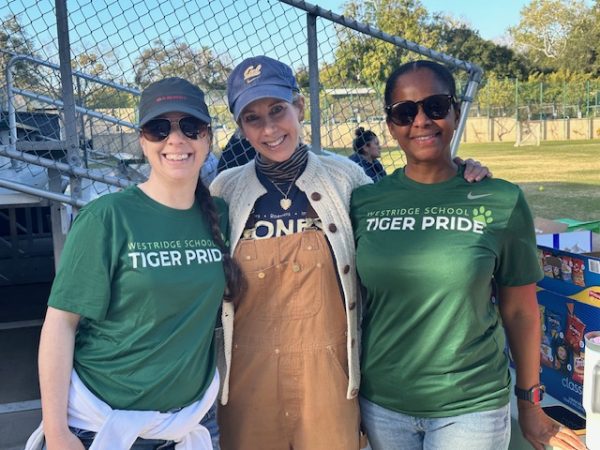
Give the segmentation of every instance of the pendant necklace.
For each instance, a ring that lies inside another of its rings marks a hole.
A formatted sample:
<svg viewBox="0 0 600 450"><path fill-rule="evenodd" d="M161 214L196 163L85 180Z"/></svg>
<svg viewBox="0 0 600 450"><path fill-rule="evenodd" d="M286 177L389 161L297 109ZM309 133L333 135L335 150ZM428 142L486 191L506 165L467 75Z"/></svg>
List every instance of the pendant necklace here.
<svg viewBox="0 0 600 450"><path fill-rule="evenodd" d="M273 185L283 196L283 197L279 202L280 205L283 210L286 211L292 206L292 201L288 196L297 179L299 174L297 174L291 182L287 190L288 191L284 193L277 185L274 181L270 180Z"/></svg>

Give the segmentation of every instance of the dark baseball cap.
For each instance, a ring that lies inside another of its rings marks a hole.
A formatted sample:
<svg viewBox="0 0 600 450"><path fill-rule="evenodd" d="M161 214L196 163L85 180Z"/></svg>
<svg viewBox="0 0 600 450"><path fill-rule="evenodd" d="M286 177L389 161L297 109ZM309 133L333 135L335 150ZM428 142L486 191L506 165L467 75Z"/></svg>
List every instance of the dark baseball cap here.
<svg viewBox="0 0 600 450"><path fill-rule="evenodd" d="M281 62L266 56L257 56L246 59L234 68L228 79L227 89L229 108L237 121L242 110L253 101L264 98L277 98L291 103L295 92L299 92L298 84L290 67Z"/></svg>
<svg viewBox="0 0 600 450"><path fill-rule="evenodd" d="M139 107L139 126L141 127L150 120L167 113L172 112L179 112L188 114L210 124L211 118L205 100L204 92L199 88L193 84L181 78L175 77L169 77L153 83L144 89L141 95Z"/></svg>

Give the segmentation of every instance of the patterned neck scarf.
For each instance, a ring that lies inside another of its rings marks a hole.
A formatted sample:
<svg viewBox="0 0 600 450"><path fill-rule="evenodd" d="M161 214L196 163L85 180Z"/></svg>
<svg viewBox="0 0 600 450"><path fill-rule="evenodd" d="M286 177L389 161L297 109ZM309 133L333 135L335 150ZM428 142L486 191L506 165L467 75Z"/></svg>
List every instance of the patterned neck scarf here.
<svg viewBox="0 0 600 450"><path fill-rule="evenodd" d="M304 144L300 144L288 160L281 162L273 162L267 161L258 153L256 157L256 166L259 171L266 176L273 182L284 183L294 182L302 172L306 166L308 158L308 147Z"/></svg>

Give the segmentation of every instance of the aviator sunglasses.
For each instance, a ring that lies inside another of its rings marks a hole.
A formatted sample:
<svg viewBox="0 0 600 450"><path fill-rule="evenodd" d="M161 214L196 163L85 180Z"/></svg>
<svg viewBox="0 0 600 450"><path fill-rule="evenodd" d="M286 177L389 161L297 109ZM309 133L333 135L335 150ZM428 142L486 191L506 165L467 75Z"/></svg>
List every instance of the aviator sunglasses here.
<svg viewBox="0 0 600 450"><path fill-rule="evenodd" d="M141 133L146 140L153 142L159 142L165 140L169 135L172 129L172 124L177 124L182 133L186 138L194 140L205 137L207 135L210 125L192 116L186 116L176 120L173 120L162 118L153 119L149 121L141 127Z"/></svg>
<svg viewBox="0 0 600 450"><path fill-rule="evenodd" d="M412 124L418 113L418 107L421 105L426 116L433 120L437 120L444 119L448 114L453 102L453 96L445 94L432 95L416 102L412 101L402 101L384 107L388 117L395 125L404 126Z"/></svg>

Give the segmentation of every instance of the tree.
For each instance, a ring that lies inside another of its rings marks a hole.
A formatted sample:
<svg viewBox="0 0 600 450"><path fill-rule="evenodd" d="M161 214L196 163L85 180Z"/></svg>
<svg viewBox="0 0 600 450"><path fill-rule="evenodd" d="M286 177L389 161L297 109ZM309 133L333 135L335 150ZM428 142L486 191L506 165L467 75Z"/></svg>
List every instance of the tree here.
<svg viewBox="0 0 600 450"><path fill-rule="evenodd" d="M175 41L168 44L159 39L154 41L151 47L143 51L134 62L136 84L143 88L152 82L166 77L175 76L184 78L205 90L222 90L226 88L227 78L232 69L232 65L228 58L221 55L216 55L209 47L203 46L195 49L186 43Z"/></svg>
<svg viewBox="0 0 600 450"><path fill-rule="evenodd" d="M497 108L505 114L511 114L515 104L515 85L514 81L507 78L500 78L491 73L489 76L486 76L484 83L477 95L479 107L488 111L488 114L497 115L497 111L492 111Z"/></svg>
<svg viewBox="0 0 600 450"><path fill-rule="evenodd" d="M366 85L377 86L383 83L389 75L396 67L409 59L411 53L405 49L344 27L338 30L339 45L336 51L336 59L333 67L328 67L327 79L338 86L347 86ZM419 0L370 0L366 1L350 0L345 4L344 15L363 23L371 25L391 35L401 37L428 47L436 48L439 41L437 29L433 26L433 20Z"/></svg>
<svg viewBox="0 0 600 450"><path fill-rule="evenodd" d="M568 54L560 62L561 68L573 68L579 71L591 74L596 77L600 76L600 0L597 0L593 6L589 9L587 14L582 14L578 23L575 24L568 36L567 41Z"/></svg>
<svg viewBox="0 0 600 450"><path fill-rule="evenodd" d="M105 86L93 81L90 81L76 77L74 87L75 95L79 103L87 108L94 109L130 108L135 106L135 100L132 94L110 87ZM93 51L80 54L72 61L73 69L108 81L115 82L119 79L119 74L111 72L109 68L118 67L118 59L111 51L102 53Z"/></svg>
<svg viewBox="0 0 600 450"><path fill-rule="evenodd" d="M444 52L456 58L474 63L481 67L487 75L491 73L500 78L508 77L510 78L525 79L529 71L527 64L523 56L516 53L511 49L480 37L479 33L469 28L464 24L456 25L445 19L442 23L441 38Z"/></svg>
<svg viewBox="0 0 600 450"><path fill-rule="evenodd" d="M29 36L25 29L21 24L18 15L9 15L0 22L0 66L3 75L10 58L14 55L22 54L31 56L35 56L33 40ZM40 80L38 75L32 68L31 64L24 62L17 62L13 71L15 84L23 88L29 88L38 84Z"/></svg>
<svg viewBox="0 0 600 450"><path fill-rule="evenodd" d="M295 76L298 84L301 89L306 89L308 88L310 84L309 79L309 68L303 65L296 71L296 72Z"/></svg>
<svg viewBox="0 0 600 450"><path fill-rule="evenodd" d="M13 71L15 86L37 92L59 100L62 96L62 92L59 72L34 63L23 61L16 63ZM25 28L20 22L19 15L9 15L0 22L0 68L4 69L13 55L19 55L38 56L35 50L34 41L29 36ZM131 94L117 91L111 88L104 87L96 83L75 78L74 89L79 103L92 108L108 108L131 107L134 103ZM72 60L72 69L113 81L118 78L118 74L111 74L111 69L118 67L118 59L111 51L105 52L95 49L96 50L81 53Z"/></svg>
<svg viewBox="0 0 600 450"><path fill-rule="evenodd" d="M561 105L582 107L586 101L586 85L591 79L590 75L575 71L561 68L555 72L548 74L532 74L529 78L529 82L538 85L543 82L543 102Z"/></svg>
<svg viewBox="0 0 600 450"><path fill-rule="evenodd" d="M562 61L566 60L571 50L568 46L568 38L570 34L588 12L584 0L533 0L521 10L521 19L518 25L509 29L510 34L514 41L516 48L524 53L535 65L553 70L559 67Z"/></svg>
<svg viewBox="0 0 600 450"><path fill-rule="evenodd" d="M101 109L126 108L135 106L135 100L132 94L106 86L94 81L84 79L73 75L73 91L76 103L81 106L91 109ZM95 48L88 49L80 53L74 48L75 55L71 61L72 72L81 72L99 78L103 80L120 84L118 80L122 78L122 70L119 64L119 58L110 50ZM63 95L59 71L36 65L33 70L39 75L39 80L35 90L54 99L61 99Z"/></svg>

